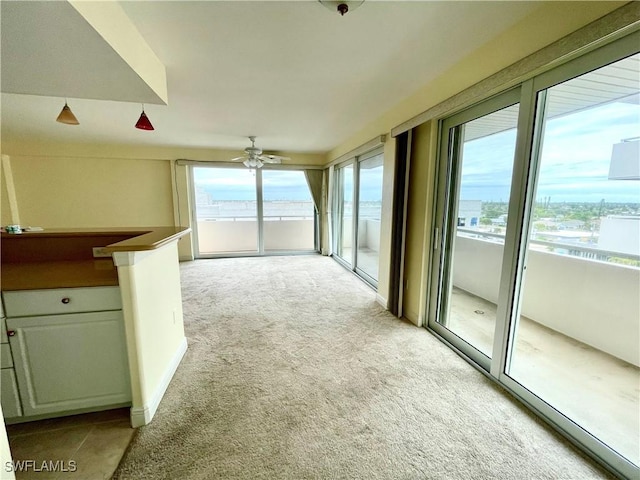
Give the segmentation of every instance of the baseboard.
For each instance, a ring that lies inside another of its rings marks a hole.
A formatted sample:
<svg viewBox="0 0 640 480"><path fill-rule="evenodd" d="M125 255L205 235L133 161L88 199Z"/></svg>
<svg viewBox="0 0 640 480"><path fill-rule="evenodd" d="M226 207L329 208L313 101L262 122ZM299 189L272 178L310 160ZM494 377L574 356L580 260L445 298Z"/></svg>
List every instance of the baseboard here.
<svg viewBox="0 0 640 480"><path fill-rule="evenodd" d="M189 262L194 260L193 256L189 255L182 255L180 256L179 257L179 262Z"/></svg>
<svg viewBox="0 0 640 480"><path fill-rule="evenodd" d="M385 310L388 310L388 303L387 299L383 297L379 294L376 294L376 302L382 306Z"/></svg>
<svg viewBox="0 0 640 480"><path fill-rule="evenodd" d="M149 424L153 418L162 399L183 357L187 350L187 339L184 337L173 358L169 364L161 381L157 387L149 403L139 407L132 407L130 414L132 427L138 427Z"/></svg>

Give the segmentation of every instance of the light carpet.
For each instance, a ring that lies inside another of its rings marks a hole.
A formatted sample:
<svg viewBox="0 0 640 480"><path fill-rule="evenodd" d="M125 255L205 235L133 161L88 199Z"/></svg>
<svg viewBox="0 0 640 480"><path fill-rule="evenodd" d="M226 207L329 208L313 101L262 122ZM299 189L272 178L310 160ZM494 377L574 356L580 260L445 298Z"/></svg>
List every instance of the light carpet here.
<svg viewBox="0 0 640 480"><path fill-rule="evenodd" d="M376 303L373 290L328 257L302 256L201 260L181 265L185 325L189 348L151 424L140 428L114 477L115 479L581 479L612 477L565 441L502 390L425 330L393 317Z"/></svg>

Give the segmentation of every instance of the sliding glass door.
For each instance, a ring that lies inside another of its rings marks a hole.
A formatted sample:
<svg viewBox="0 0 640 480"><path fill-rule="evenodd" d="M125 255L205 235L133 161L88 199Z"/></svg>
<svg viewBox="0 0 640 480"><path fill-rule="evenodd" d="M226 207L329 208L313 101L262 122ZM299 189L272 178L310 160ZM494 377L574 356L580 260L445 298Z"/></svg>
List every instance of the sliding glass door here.
<svg viewBox="0 0 640 480"><path fill-rule="evenodd" d="M638 352L640 341L640 257L640 153L639 54L538 92L537 111L542 113L539 148L528 237L522 242L526 257L526 271L521 286L506 373L514 380L636 465L640 465L640 418ZM566 98L594 85L599 88L580 99L580 108L566 110ZM631 177L623 181L615 178L616 162L622 162Z"/></svg>
<svg viewBox="0 0 640 480"><path fill-rule="evenodd" d="M197 251L199 256L235 253L257 253L259 249L258 244L258 212L257 191L255 185L255 174L247 168L193 168L193 182L195 194L194 210L197 229Z"/></svg>
<svg viewBox="0 0 640 480"><path fill-rule="evenodd" d="M452 157L447 169L442 170L441 184L448 192L441 214L447 216L443 228L448 257L440 280L441 294L433 299L442 313L437 317L434 327L445 337L463 339L467 354L486 366L492 354L501 273L505 256L504 241L509 211L508 204L511 192L519 107L519 90L515 90L447 120L444 126L448 133L446 153ZM478 245L482 246L483 254L478 255Z"/></svg>
<svg viewBox="0 0 640 480"><path fill-rule="evenodd" d="M442 121L438 192L434 230L436 250L429 301L429 327L559 428L622 475L632 477L639 474L640 454L640 100L640 61L638 33L527 81L511 90Z"/></svg>
<svg viewBox="0 0 640 480"><path fill-rule="evenodd" d="M354 229L353 224L354 218L353 214L354 196L354 163L351 162L336 169L336 206L335 211L336 215L335 219L335 253L343 262L350 266L354 263L352 246Z"/></svg>
<svg viewBox="0 0 640 480"><path fill-rule="evenodd" d="M262 170L262 183L264 246L265 252L292 251L311 251L315 249L315 214L314 203L303 171L269 170Z"/></svg>
<svg viewBox="0 0 640 480"><path fill-rule="evenodd" d="M192 167L194 243L197 257L256 255L279 253L316 252L317 214L304 170L266 169L253 170L242 167L197 167Z"/></svg>
<svg viewBox="0 0 640 480"><path fill-rule="evenodd" d="M358 163L358 178L359 182L358 195L358 218L356 242L357 246L356 259L356 266L359 271L370 278L377 281L378 277L380 233L382 206L383 154L379 153L372 156L363 157Z"/></svg>
<svg viewBox="0 0 640 480"><path fill-rule="evenodd" d="M380 232L382 204L383 152L378 149L343 163L335 169L334 182L334 201L333 217L334 231L333 246L334 254L340 262L355 272L373 286L377 286L378 276Z"/></svg>

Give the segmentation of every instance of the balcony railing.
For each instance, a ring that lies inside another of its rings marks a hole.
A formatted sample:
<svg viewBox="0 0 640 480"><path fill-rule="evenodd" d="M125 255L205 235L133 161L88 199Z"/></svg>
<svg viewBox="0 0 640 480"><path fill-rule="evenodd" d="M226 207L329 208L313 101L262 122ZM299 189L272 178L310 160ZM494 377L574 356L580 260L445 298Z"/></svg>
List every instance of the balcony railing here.
<svg viewBox="0 0 640 480"><path fill-rule="evenodd" d="M562 334L640 367L638 343L640 336L640 303L639 298L640 268L549 251L548 248L567 249L576 253L639 260L638 256L604 251L576 245L536 241L532 241L528 255L525 282L526 293L521 304L521 315ZM500 280L504 237L497 234L459 228L454 250L453 285L496 305Z"/></svg>
<svg viewBox="0 0 640 480"><path fill-rule="evenodd" d="M204 254L221 254L235 252L256 252L258 248L258 223L255 217L230 216L213 218L197 219L199 253ZM277 215L279 216L265 216L263 224L264 248L268 251L314 251L314 217Z"/></svg>

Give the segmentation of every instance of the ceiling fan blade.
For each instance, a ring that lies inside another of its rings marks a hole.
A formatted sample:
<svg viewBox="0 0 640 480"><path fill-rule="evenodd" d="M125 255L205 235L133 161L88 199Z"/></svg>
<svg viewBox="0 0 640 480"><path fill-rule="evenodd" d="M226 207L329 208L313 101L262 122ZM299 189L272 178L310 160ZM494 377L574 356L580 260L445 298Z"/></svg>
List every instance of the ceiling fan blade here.
<svg viewBox="0 0 640 480"><path fill-rule="evenodd" d="M291 158L277 155L262 154L260 157L261 160L266 163L279 164L283 162L281 161L291 160L289 159Z"/></svg>
<svg viewBox="0 0 640 480"><path fill-rule="evenodd" d="M239 157L237 157L230 160L229 160L230 162L243 161L247 159L249 157L243 156Z"/></svg>

